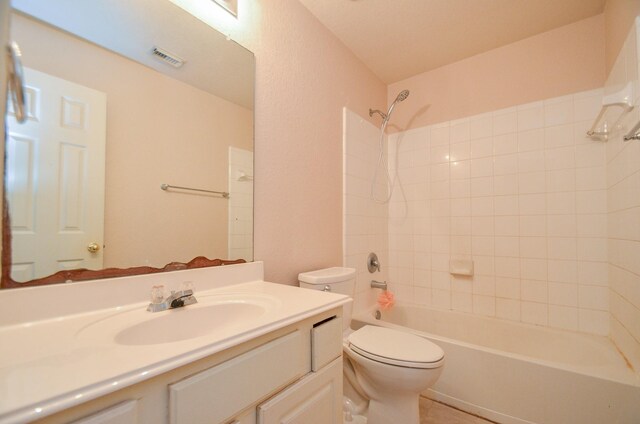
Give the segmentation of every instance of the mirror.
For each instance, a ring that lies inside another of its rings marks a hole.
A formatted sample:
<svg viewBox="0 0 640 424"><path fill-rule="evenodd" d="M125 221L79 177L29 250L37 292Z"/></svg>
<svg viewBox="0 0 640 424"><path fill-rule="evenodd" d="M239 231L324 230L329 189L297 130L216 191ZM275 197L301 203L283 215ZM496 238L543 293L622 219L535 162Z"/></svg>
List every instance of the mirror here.
<svg viewBox="0 0 640 424"><path fill-rule="evenodd" d="M253 133L254 55L167 0L93 0L85 3L72 0L13 0L11 38L20 46L25 74L28 121L18 125L9 104L7 116L5 195L8 204L3 227L3 288L214 265L220 262L206 259L253 260Z"/></svg>

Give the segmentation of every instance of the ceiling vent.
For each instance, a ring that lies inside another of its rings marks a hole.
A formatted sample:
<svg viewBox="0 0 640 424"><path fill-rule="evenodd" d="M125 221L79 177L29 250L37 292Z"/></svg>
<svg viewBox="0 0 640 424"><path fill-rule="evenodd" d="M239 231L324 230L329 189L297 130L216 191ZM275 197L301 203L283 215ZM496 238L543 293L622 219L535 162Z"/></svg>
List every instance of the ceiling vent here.
<svg viewBox="0 0 640 424"><path fill-rule="evenodd" d="M158 59L176 68L182 67L185 61L176 55L172 53L158 47L153 47L152 54Z"/></svg>

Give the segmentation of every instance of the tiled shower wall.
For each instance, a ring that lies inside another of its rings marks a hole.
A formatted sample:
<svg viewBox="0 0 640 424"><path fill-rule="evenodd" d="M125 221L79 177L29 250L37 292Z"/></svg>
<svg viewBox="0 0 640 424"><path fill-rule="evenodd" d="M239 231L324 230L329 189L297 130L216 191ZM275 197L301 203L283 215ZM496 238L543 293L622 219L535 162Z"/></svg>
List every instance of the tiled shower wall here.
<svg viewBox="0 0 640 424"><path fill-rule="evenodd" d="M609 333L605 145L584 136L601 107L602 91L594 90L417 129L389 136L390 167L397 170L395 188L389 205L378 205L369 198L370 184L377 158L378 129L349 111L345 111L345 264L358 270L357 306L363 307L372 304L375 294L366 287L372 276L365 269L367 252L374 250L381 258L384 273L374 278L388 280L398 299L439 308L467 312L536 324L601 334ZM455 277L448 273L451 259L473 259L476 270L473 277Z"/></svg>
<svg viewBox="0 0 640 424"><path fill-rule="evenodd" d="M591 140L584 135L601 107L602 91L596 90L529 104L395 134L389 137L389 156L395 159L398 183L389 206L389 279L400 299L434 307L599 334L609 334L607 263L605 144ZM475 271L473 277L457 277L449 273L449 259L473 259Z"/></svg>
<svg viewBox="0 0 640 424"><path fill-rule="evenodd" d="M634 110L623 118L623 124L606 143L607 154L609 266L611 323L611 337L632 364L636 370L640 370L640 141L623 142L623 136L640 120L639 103L636 99ZM635 86L637 99L639 59L636 31L638 25L636 24L626 41L625 45L617 59L605 86L605 95L616 91L628 84Z"/></svg>
<svg viewBox="0 0 640 424"><path fill-rule="evenodd" d="M235 147L229 147L229 192L228 227L229 231L228 246L228 257L232 259L244 259L248 261L253 261L253 152Z"/></svg>
<svg viewBox="0 0 640 424"><path fill-rule="evenodd" d="M343 183L343 197L344 266L356 268L356 293L354 301L354 310L366 309L374 303L378 291L370 288L371 279L383 281L388 279L388 212L386 204L378 203L371 199L371 183L379 156L379 129L345 108L343 112L343 140L344 144ZM376 252L382 265L381 272L369 273L366 265L367 257L370 252ZM379 179L385 175L380 174L375 187L377 199L383 198L388 194L383 179Z"/></svg>

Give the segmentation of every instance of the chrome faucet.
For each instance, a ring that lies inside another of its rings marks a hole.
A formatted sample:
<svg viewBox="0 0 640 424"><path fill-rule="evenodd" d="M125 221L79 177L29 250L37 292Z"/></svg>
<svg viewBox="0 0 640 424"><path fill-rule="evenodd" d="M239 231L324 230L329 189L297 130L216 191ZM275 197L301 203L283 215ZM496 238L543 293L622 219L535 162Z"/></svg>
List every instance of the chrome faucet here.
<svg viewBox="0 0 640 424"><path fill-rule="evenodd" d="M178 291L171 291L171 294L163 300L162 297L163 286L153 286L151 295L152 299L146 310L152 312L156 312L178 308L197 303L197 300L193 294L193 289L184 287Z"/></svg>
<svg viewBox="0 0 640 424"><path fill-rule="evenodd" d="M376 288L381 289L386 291L387 289L387 281L381 282L375 280L371 280L371 283L370 281L371 288Z"/></svg>

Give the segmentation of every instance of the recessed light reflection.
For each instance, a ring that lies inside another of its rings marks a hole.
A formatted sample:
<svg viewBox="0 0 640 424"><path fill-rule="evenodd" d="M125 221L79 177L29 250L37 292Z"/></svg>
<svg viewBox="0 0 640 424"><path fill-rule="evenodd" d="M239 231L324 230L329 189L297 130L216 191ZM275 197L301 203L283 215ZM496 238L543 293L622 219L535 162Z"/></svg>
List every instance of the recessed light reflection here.
<svg viewBox="0 0 640 424"><path fill-rule="evenodd" d="M81 392L79 395L78 393L75 397L75 399L79 399L83 397L83 395Z"/></svg>
<svg viewBox="0 0 640 424"><path fill-rule="evenodd" d="M37 413L41 413L43 409L39 407L38 407L33 410Z"/></svg>
<svg viewBox="0 0 640 424"><path fill-rule="evenodd" d="M115 380L112 384L112 386L114 386L118 385L118 382L116 381Z"/></svg>

